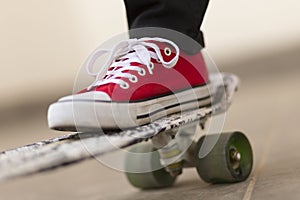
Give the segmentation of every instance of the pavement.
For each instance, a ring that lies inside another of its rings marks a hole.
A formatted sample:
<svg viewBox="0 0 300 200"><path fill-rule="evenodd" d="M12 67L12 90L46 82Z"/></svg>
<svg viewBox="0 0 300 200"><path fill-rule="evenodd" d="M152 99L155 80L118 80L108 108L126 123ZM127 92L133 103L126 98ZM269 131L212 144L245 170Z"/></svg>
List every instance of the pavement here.
<svg viewBox="0 0 300 200"><path fill-rule="evenodd" d="M213 199L247 200L254 199L274 200L291 199L300 199L300 141L299 126L300 110L298 105L300 101L300 81L299 77L300 71L300 44L292 48L279 50L270 54L258 55L245 58L240 58L222 63L217 63L222 71L229 71L237 74L242 79L242 84L231 108L228 113L224 130L241 130L247 134L253 146L255 159L254 168L250 178L246 182L235 184L213 185L204 183L198 176L195 169L187 169L179 178L174 187L160 190L142 191L136 189L129 185L124 174L104 166L95 160L91 160L55 171L0 183L0 199L10 200L17 199L39 199L69 199L122 200L191 199L204 199L208 200ZM20 105L14 112L8 109L1 110L0 127L0 150L8 149L55 136L61 133L48 130L46 122L46 112L48 104L56 98L37 103L33 106Z"/></svg>

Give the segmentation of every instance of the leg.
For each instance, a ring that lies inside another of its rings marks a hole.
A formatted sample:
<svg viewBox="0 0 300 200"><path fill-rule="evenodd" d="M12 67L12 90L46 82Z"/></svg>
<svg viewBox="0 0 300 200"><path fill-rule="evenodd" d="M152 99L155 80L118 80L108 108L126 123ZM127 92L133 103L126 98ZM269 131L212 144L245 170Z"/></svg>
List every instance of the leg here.
<svg viewBox="0 0 300 200"><path fill-rule="evenodd" d="M166 28L178 31L190 37L199 43L204 48L204 42L203 35L200 29L209 0L186 0L182 1L166 0L124 0L126 8L128 21L129 29L132 29L146 27L159 27Z"/></svg>
<svg viewBox="0 0 300 200"><path fill-rule="evenodd" d="M200 28L208 2L207 0L125 0L129 26L129 33L132 38L141 38L137 40L127 40L121 41L110 51L98 49L90 56L86 64L87 70L95 79L89 87L76 94L62 98L50 106L48 113L49 127L59 130L76 130L80 132L103 129L129 128L146 124L167 115L211 105L208 87L209 79L205 61L200 50L204 45L203 37ZM98 73L94 73L92 69L97 59L106 52L110 54Z"/></svg>

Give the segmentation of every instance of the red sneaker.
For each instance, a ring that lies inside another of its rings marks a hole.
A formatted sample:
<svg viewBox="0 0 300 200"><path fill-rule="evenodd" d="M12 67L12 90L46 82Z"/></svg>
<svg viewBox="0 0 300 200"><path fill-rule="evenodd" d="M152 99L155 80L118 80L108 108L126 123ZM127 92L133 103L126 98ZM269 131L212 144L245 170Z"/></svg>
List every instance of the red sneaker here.
<svg viewBox="0 0 300 200"><path fill-rule="evenodd" d="M50 128L60 130L76 130L76 128L99 129L100 127L104 129L127 128L137 126L148 123L161 117L186 110L202 107L210 104L210 98L209 91L207 87L208 79L208 74L204 60L200 52L194 55L187 55L172 41L160 38L143 38L141 39L130 39L119 43L111 50L96 50L89 58L87 65L87 69L89 74L96 77L94 82L87 88L73 95L61 98L55 103L50 106L48 112L48 122ZM98 74L90 73L96 59L105 53L109 53L108 59Z"/></svg>

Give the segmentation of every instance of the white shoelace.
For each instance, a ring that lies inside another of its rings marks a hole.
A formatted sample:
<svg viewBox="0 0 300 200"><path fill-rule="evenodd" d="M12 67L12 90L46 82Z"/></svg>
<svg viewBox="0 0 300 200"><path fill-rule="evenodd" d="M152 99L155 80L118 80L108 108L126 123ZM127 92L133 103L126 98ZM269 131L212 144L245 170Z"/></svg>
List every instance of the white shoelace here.
<svg viewBox="0 0 300 200"><path fill-rule="evenodd" d="M111 83L119 84L122 88L128 88L129 84L125 81L119 78L126 77L132 82L137 82L137 77L129 73L133 71L137 71L141 76L145 75L146 71L142 68L137 66L131 66L132 61L140 64L145 65L149 73L152 74L153 67L153 63L151 63L151 58L158 60L163 66L167 68L171 68L175 66L178 60L180 51L178 46L173 42L169 40L160 38L143 38L139 39L129 39L121 42L115 45L112 49L108 50L104 49L96 49L87 60L86 68L89 75L95 77L95 81L87 88L89 89L94 86L98 86L106 84ZM173 59L168 62L164 60L159 48L153 41L166 43L172 46L176 50L175 55ZM104 64L97 73L92 72L94 66L97 59L101 56L108 53L109 54L107 59ZM155 51L148 51L149 48L153 49Z"/></svg>

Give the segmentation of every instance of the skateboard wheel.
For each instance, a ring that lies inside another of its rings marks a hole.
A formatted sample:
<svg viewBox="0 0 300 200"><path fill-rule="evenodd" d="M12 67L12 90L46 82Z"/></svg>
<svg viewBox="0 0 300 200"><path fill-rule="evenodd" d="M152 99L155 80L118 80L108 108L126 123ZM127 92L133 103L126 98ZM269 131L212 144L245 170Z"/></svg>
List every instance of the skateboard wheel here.
<svg viewBox="0 0 300 200"><path fill-rule="evenodd" d="M162 188L172 186L176 180L176 176L171 176L160 163L159 154L157 151L152 151L155 149L151 143L142 143L134 146L130 148L127 154L125 162L125 168L127 172L125 172L127 178L131 185L138 188L143 189L147 189ZM145 155L139 153L146 153ZM151 151L153 153L147 153ZM155 171L151 171L152 168Z"/></svg>
<svg viewBox="0 0 300 200"><path fill-rule="evenodd" d="M243 133L239 132L233 132L229 133L224 133L219 136L218 140L214 146L208 154L204 157L200 159L200 150L203 145L204 140L207 136L208 141L211 139L215 139L219 135L209 135L201 137L197 143L196 148L195 158L197 171L199 175L205 182L210 183L229 183L240 182L246 180L249 176L251 172L253 164L253 155L251 146L249 141Z"/></svg>

